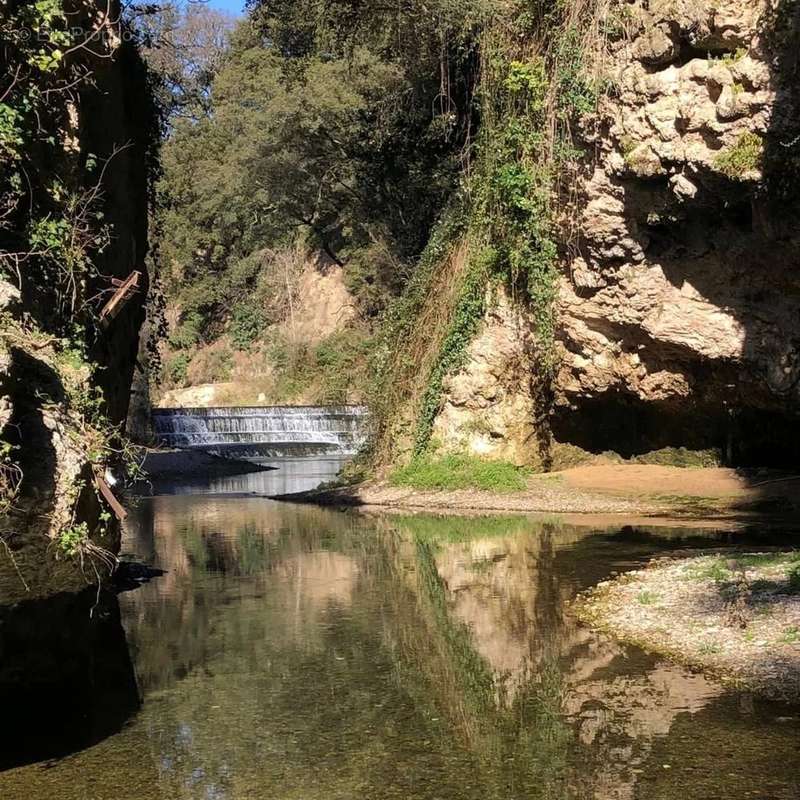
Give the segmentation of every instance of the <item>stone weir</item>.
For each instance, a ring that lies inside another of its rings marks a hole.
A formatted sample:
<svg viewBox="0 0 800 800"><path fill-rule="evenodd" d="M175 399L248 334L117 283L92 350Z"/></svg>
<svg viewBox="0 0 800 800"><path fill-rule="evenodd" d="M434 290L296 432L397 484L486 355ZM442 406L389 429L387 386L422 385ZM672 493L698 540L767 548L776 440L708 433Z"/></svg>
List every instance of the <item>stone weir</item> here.
<svg viewBox="0 0 800 800"><path fill-rule="evenodd" d="M153 425L158 442L166 447L199 449L216 455L240 458L310 457L323 455L346 456L355 454L365 442L368 418L366 408L359 406L275 406L269 407L163 408L153 410Z"/></svg>

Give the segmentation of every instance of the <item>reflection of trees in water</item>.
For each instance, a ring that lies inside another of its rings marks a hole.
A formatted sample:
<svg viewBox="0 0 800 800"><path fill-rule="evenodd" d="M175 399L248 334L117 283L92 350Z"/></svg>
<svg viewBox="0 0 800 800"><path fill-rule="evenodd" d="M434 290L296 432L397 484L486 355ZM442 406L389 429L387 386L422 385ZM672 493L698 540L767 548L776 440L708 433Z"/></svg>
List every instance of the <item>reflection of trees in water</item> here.
<svg viewBox="0 0 800 800"><path fill-rule="evenodd" d="M470 627L452 613L448 589L437 566L435 543L417 539L414 549L416 564L416 585L407 581L394 593L392 650L399 680L418 706L432 718L445 717L447 724L436 727L441 747L464 747L471 756L481 797L563 797L564 769L571 738L569 729L561 713L562 690L560 673L555 665L546 664L526 675L513 697L508 694L504 675L498 675L486 659L476 651Z"/></svg>
<svg viewBox="0 0 800 800"><path fill-rule="evenodd" d="M263 513L221 530L215 517L182 519L161 546L181 549L169 557L192 568L169 591L168 601L177 605L180 646L177 658L152 641L140 650L139 669L148 648L181 684L174 689L192 709L178 715L158 750L168 755L172 777L180 783L201 763L208 777L199 782L208 789L225 783L232 758L237 762L230 784L244 787L251 780L313 792L302 766L292 778L248 764L264 756L248 753L251 726L266 725L270 738L290 737L292 747L283 745L270 756L299 766L312 760L324 766L327 793L405 781L392 765L401 747L406 771L417 760L440 781L451 774L450 763L469 776L453 796L505 797L509 791L532 797L564 796L566 782L579 783L590 793L592 779L571 769L582 742L576 720L586 703L602 704L606 681L595 681L577 706L568 681L578 676L585 681L621 653L618 647L600 648L563 611L575 588L559 569L559 553L588 535L576 529L563 530L552 524L532 528L527 520L436 520L413 517L411 541L398 540L388 526L381 535L347 515L285 517ZM203 723L175 738L183 718L202 719L202 686L224 673L224 726L241 729L240 743L229 753ZM601 766L619 733L611 719L587 744L605 751L595 759ZM236 586L236 602L220 612L228 586ZM405 787L408 797L429 797L426 789ZM634 683L631 699L648 688Z"/></svg>
<svg viewBox="0 0 800 800"><path fill-rule="evenodd" d="M399 797L430 797L430 789L408 763L430 764L449 759L449 751L437 754L430 749L429 720L422 718L396 681L378 627L385 614L384 588L393 578L382 539L347 515L330 515L322 526L314 515L304 520L278 520L264 514L229 534L230 541L221 544L214 524L200 525L199 539L215 552L205 566L226 558L226 568L236 567L234 555L244 552L265 553L262 571L247 570L246 579L229 580L231 573L199 570L191 590L208 598L202 662L169 685L169 692L154 692L146 709L146 721L162 768L161 789L174 797L243 797L268 791L282 797L326 798L385 795L385 787L393 786ZM196 612L198 600L187 606L183 587L173 585L166 596L150 598ZM174 526L173 537L200 551L195 534L188 538L186 521ZM435 772L444 783L451 779L450 796L456 796L460 777L442 765ZM270 542L267 548L239 544L256 529ZM147 661L149 642L142 641L137 666ZM148 602L142 592L136 600L139 610L147 613Z"/></svg>
<svg viewBox="0 0 800 800"><path fill-rule="evenodd" d="M159 498L154 502L155 514L143 516L144 525L134 523L129 530L128 549L151 554L154 563L168 570L166 575L125 597L127 626L137 652L136 667L140 685L145 693L171 685L218 656L216 647L229 647L246 653L263 634L256 620L244 620L239 605L282 589L293 595L282 600L293 609L292 629L314 630L313 613L331 592L340 597L348 593L347 584L356 578L351 558L341 555L336 548L348 548L356 532L350 515L333 515L322 525L318 514L287 514L284 508L263 501L223 500L201 503L183 498ZM220 626L225 629L224 642L218 643ZM320 595L315 606L313 591ZM331 521L339 523L332 532Z"/></svg>
<svg viewBox="0 0 800 800"><path fill-rule="evenodd" d="M179 564L173 574L127 596L139 675L146 675L149 698L137 730L146 729L153 763L159 764L158 796L217 799L256 796L333 800L363 796L409 800L501 798L632 797L656 739L666 737L679 711L699 712L709 701L705 681L646 659L633 668L621 648L593 637L563 610L582 579L581 560L595 559L588 571L594 575L608 568L607 535L521 519L498 521L415 518L411 525L319 510L227 500L198 507L196 499L183 508L173 502L154 515L154 552Z"/></svg>

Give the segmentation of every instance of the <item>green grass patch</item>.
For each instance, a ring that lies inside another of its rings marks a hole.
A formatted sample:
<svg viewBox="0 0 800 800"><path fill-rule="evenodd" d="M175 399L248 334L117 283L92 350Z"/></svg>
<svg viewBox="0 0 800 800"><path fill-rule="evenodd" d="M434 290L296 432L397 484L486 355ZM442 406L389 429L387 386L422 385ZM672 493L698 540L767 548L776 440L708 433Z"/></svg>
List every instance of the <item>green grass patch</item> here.
<svg viewBox="0 0 800 800"><path fill-rule="evenodd" d="M390 484L397 486L406 486L419 489L440 490L475 489L502 493L520 492L526 488L526 477L530 474L530 470L517 467L509 462L498 460L489 460L466 454L449 454L441 456L422 455L415 458L406 466L395 470L390 477Z"/></svg>
<svg viewBox="0 0 800 800"><path fill-rule="evenodd" d="M714 162L715 167L722 173L733 180L745 180L749 174L761 170L764 154L764 144L762 138L756 134L749 132L744 132L739 138L735 145L720 152Z"/></svg>
<svg viewBox="0 0 800 800"><path fill-rule="evenodd" d="M727 581L732 574L720 557L708 563L703 563L692 566L688 572L688 576L694 580L706 580L711 579L717 581Z"/></svg>
<svg viewBox="0 0 800 800"><path fill-rule="evenodd" d="M800 642L800 630L797 626L793 626L786 629L781 639L782 643L793 644Z"/></svg>
<svg viewBox="0 0 800 800"><path fill-rule="evenodd" d="M713 449L705 450L691 450L684 447L667 447L636 456L630 460L634 463L692 468L716 467L721 465L722 461L721 451Z"/></svg>
<svg viewBox="0 0 800 800"><path fill-rule="evenodd" d="M734 555L730 559L743 567L757 567L790 564L798 564L800 567L800 551L779 552L766 553Z"/></svg>
<svg viewBox="0 0 800 800"><path fill-rule="evenodd" d="M517 535L542 531L546 528L557 529L560 524L557 518L532 520L524 516L482 516L476 517L454 516L441 516L426 514L395 516L393 521L399 529L410 534L418 541L440 544L450 544L468 542L474 540Z"/></svg>
<svg viewBox="0 0 800 800"><path fill-rule="evenodd" d="M643 590L638 593L637 597L637 601L642 605L654 605L658 600L658 595L655 593L647 590Z"/></svg>
<svg viewBox="0 0 800 800"><path fill-rule="evenodd" d="M751 590L756 593L786 593L787 585L780 579L769 577L770 573L766 573L767 577L759 577L758 570L768 570L775 567L788 567L787 581L789 594L800 594L800 550L761 553L746 553L700 559L689 566L685 574L688 580L713 580L718 583L725 583L733 580L735 574L741 569L756 571L747 573Z"/></svg>

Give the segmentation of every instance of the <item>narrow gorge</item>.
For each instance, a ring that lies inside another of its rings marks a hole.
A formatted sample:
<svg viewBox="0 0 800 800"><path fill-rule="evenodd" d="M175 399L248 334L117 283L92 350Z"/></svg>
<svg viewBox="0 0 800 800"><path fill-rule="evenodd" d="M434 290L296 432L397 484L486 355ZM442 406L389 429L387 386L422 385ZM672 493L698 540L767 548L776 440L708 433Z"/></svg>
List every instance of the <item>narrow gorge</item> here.
<svg viewBox="0 0 800 800"><path fill-rule="evenodd" d="M800 760L800 0L224 0L0 0L0 706L0 796L4 800L510 800L621 800L798 799Z"/></svg>

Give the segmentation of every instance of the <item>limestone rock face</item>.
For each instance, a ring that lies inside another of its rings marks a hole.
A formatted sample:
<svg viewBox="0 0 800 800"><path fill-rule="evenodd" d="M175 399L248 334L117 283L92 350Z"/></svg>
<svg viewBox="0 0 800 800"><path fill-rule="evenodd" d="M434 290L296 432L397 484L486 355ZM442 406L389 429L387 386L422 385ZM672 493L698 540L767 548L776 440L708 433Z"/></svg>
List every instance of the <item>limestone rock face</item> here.
<svg viewBox="0 0 800 800"><path fill-rule="evenodd" d="M534 435L534 410L529 388L532 367L530 357L531 338L530 325L505 294L501 293L490 300L488 312L478 335L470 345L466 367L445 380L445 404L434 425L433 438L448 450L467 450L477 454L504 459L521 464L530 460L530 442Z"/></svg>
<svg viewBox="0 0 800 800"><path fill-rule="evenodd" d="M794 416L800 406L800 270L800 230L795 215L771 197L769 168L781 155L773 152L796 136L797 112L790 53L794 37L777 4L766 0L701 0L694 2L633 3L640 24L638 37L613 45L612 79L618 89L601 100L594 162L581 179L578 206L579 249L561 278L559 307L561 354L556 390L557 411L563 421L584 405L603 402L681 416L703 409L718 441L724 427L736 438L731 421L748 412L770 411ZM649 423L636 433L655 446L667 444L674 431L660 441ZM577 428L576 423L563 422L564 433ZM614 447L613 433L605 444Z"/></svg>
<svg viewBox="0 0 800 800"><path fill-rule="evenodd" d="M299 301L292 318L289 322L289 334L299 341L305 342L310 345L318 343L328 336L344 328L356 315L354 298L345 284L342 268L326 259L320 254L313 260L309 260L300 277L296 293Z"/></svg>
<svg viewBox="0 0 800 800"><path fill-rule="evenodd" d="M670 445L720 447L741 463L763 463L781 451L790 459L800 445L800 212L797 168L800 133L798 10L779 0L637 0L624 6L635 23L630 34L610 44L604 76L611 88L600 101L597 116L583 121L581 137L587 154L564 227L575 246L563 263L558 302L558 369L555 387L553 430L555 437L597 452L608 449L631 454ZM483 341L463 374L452 378L449 398L439 424L440 435L459 409L483 406L485 419L495 419L490 398L502 379L485 365L496 364ZM525 403L504 395L503 408L516 415ZM495 342L504 341L495 321L489 320Z"/></svg>

